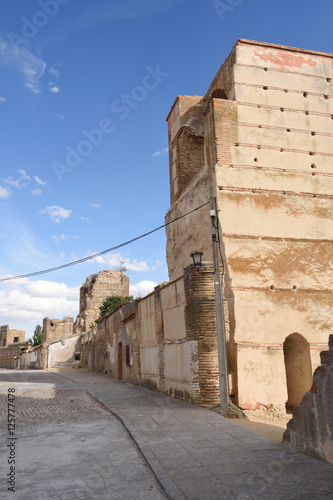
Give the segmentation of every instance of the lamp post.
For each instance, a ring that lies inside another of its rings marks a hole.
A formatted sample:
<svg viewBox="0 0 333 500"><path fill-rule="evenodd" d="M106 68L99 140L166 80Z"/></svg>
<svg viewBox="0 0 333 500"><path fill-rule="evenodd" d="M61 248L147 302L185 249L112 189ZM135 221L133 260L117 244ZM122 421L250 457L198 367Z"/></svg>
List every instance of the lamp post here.
<svg viewBox="0 0 333 500"><path fill-rule="evenodd" d="M227 347L225 323L223 288L221 282L220 270L219 251L218 247L219 243L218 226L218 218L216 214L215 202L212 198L211 203L210 216L211 220L212 246L213 251L214 273L215 302L216 316L217 342L218 353L219 375L220 399L220 408L227 411L229 407L229 383L228 374L227 351Z"/></svg>
<svg viewBox="0 0 333 500"><path fill-rule="evenodd" d="M194 266L197 268L198 272L202 264L202 257L203 253L201 252L196 251L191 254L191 256L193 260Z"/></svg>
<svg viewBox="0 0 333 500"><path fill-rule="evenodd" d="M217 344L218 352L219 376L220 400L220 408L227 411L229 407L229 384L228 375L227 352L225 321L224 308L223 291L221 282L219 257L218 250L219 239L218 238L218 220L215 209L214 200L212 200L210 215L211 221L212 243L213 252L214 274L215 305L216 313ZM193 262L199 272L199 270L202 264L202 252L195 251L191 255Z"/></svg>

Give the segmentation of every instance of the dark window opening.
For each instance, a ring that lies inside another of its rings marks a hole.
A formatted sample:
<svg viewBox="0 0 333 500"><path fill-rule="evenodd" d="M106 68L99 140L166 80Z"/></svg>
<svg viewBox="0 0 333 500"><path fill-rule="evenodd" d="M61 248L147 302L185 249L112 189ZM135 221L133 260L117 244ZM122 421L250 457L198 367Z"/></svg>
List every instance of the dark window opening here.
<svg viewBox="0 0 333 500"><path fill-rule="evenodd" d="M130 345L126 345L126 366L130 366L131 362L130 364Z"/></svg>
<svg viewBox="0 0 333 500"><path fill-rule="evenodd" d="M14 337L14 343L20 342L19 341L19 337Z"/></svg>
<svg viewBox="0 0 333 500"><path fill-rule="evenodd" d="M216 89L212 94L212 98L221 99L227 99L227 96L224 90L220 89Z"/></svg>

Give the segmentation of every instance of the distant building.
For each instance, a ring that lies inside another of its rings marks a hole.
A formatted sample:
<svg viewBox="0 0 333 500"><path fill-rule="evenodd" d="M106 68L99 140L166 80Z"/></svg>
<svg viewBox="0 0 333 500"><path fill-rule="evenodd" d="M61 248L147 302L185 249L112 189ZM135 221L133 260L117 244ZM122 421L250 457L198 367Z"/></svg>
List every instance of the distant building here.
<svg viewBox="0 0 333 500"><path fill-rule="evenodd" d="M9 325L2 325L0 328L0 368L5 368L9 369L13 368L13 364L15 356L19 355L22 349L26 346L25 339L25 332L22 330L9 329Z"/></svg>

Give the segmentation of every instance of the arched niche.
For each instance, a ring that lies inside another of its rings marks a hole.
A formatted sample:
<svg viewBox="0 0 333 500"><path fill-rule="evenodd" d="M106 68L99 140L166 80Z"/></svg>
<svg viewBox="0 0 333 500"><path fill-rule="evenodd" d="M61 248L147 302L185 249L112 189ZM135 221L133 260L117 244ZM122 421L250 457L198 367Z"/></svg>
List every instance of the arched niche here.
<svg viewBox="0 0 333 500"><path fill-rule="evenodd" d="M310 346L306 339L298 333L293 333L286 338L283 346L286 375L288 398L286 405L286 410L292 410L293 407L300 404L304 395L312 387L312 371L310 351Z"/></svg>

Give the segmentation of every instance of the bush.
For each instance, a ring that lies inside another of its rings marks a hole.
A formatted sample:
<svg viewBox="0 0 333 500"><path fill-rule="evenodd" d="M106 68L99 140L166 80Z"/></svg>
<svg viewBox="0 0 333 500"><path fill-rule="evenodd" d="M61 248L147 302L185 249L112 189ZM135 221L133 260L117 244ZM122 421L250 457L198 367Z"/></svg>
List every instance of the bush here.
<svg viewBox="0 0 333 500"><path fill-rule="evenodd" d="M108 297L104 300L102 304L99 308L100 312L100 316L99 317L96 321L97 323L101 321L106 315L112 312L118 307L123 304L129 303L129 302L133 301L133 296L122 297L122 296L113 295Z"/></svg>

